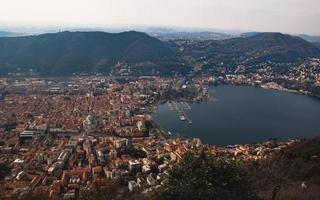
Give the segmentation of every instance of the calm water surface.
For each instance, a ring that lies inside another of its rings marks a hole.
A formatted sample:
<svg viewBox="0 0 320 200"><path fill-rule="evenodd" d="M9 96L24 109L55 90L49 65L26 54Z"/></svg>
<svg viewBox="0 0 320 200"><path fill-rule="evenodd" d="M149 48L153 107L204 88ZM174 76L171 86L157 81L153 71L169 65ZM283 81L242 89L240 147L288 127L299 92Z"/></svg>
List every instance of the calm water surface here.
<svg viewBox="0 0 320 200"><path fill-rule="evenodd" d="M163 129L179 134L183 136L200 138L203 142L218 145L222 145L244 143L252 143L266 140L270 138L277 138L281 140L286 140L292 138L305 138L320 135L320 100L315 98L291 93L252 87L224 85L223 86L213 87L210 88L210 99L205 102L189 104L192 109L186 112L193 122L191 126L185 122L180 121L176 112L170 110L167 104L160 105L153 115L154 119L158 122Z"/></svg>

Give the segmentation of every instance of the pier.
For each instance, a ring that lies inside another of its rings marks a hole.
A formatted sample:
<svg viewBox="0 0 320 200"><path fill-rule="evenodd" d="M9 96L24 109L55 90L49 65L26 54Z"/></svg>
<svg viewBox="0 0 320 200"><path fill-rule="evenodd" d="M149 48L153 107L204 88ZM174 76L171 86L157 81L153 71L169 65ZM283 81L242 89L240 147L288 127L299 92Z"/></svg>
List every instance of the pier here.
<svg viewBox="0 0 320 200"><path fill-rule="evenodd" d="M168 101L167 104L169 108L169 110L174 111L176 112L178 116L181 121L184 121L189 124L192 124L192 121L188 115L187 116L186 110L191 110L191 106L186 102L182 102Z"/></svg>

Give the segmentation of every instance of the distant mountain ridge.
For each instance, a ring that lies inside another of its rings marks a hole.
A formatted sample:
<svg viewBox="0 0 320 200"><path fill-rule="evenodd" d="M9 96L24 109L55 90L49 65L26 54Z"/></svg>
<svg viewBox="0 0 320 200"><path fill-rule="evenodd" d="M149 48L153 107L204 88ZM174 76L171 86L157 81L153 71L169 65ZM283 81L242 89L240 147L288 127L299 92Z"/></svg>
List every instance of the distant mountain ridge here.
<svg viewBox="0 0 320 200"><path fill-rule="evenodd" d="M0 72L7 72L18 67L22 69L36 69L40 74L61 75L68 75L77 72L87 72L102 71L107 72L118 62L134 63L148 62L157 67L162 67L169 63L173 63L177 60L175 54L166 44L155 38L151 37L144 33L131 31L120 33L90 32L65 32L44 34L36 36L15 37L5 38L0 38Z"/></svg>
<svg viewBox="0 0 320 200"><path fill-rule="evenodd" d="M242 64L246 65L251 64L255 64L268 61L279 62L297 62L312 57L320 57L320 50L314 45L298 37L280 33L267 32L265 33L255 33L247 37L234 38L218 41L213 40L211 41L184 43L178 44L179 48L182 48L181 56L188 59L189 61L197 63L202 62L200 58L208 58L205 64L208 68L223 63L226 65L233 65Z"/></svg>
<svg viewBox="0 0 320 200"><path fill-rule="evenodd" d="M235 36L227 34L223 33L213 32L208 31L190 32L179 32L173 31L169 32L165 32L157 31L159 32L154 31L156 32L150 32L150 35L155 37L159 39L164 41L177 40L219 40L228 39L233 37Z"/></svg>
<svg viewBox="0 0 320 200"><path fill-rule="evenodd" d="M259 32L246 32L239 35L242 37L250 37L260 34Z"/></svg>
<svg viewBox="0 0 320 200"><path fill-rule="evenodd" d="M235 49L238 50L242 49L244 51L258 51L260 55L258 57L272 60L281 62L282 61L290 61L290 60L294 61L298 59L303 58L311 57L320 55L320 51L317 50L314 45L298 37L280 33L273 33L260 33L244 39L232 39L225 41L225 46L231 46Z"/></svg>
<svg viewBox="0 0 320 200"><path fill-rule="evenodd" d="M320 36L309 35L301 34L300 35L296 35L299 37L307 41L312 42L316 42L320 43Z"/></svg>
<svg viewBox="0 0 320 200"><path fill-rule="evenodd" d="M12 32L4 31L0 31L0 37L13 37L20 36L23 34Z"/></svg>
<svg viewBox="0 0 320 200"><path fill-rule="evenodd" d="M316 35L299 34L298 34L296 35L292 35L295 36L300 37L302 39L312 43L320 42L320 36ZM264 32L246 32L239 35L242 37L249 37L257 35L262 33Z"/></svg>
<svg viewBox="0 0 320 200"><path fill-rule="evenodd" d="M248 34L251 36L234 38L222 40L180 40L168 42L164 42L141 32L130 31L119 33L93 32L67 32L51 33L34 36L14 37L0 37L0 75L5 75L18 69L25 71L32 69L42 75L52 76L53 75L70 75L76 72L98 72L107 73L113 70L117 66L117 63L125 63L132 68L140 70L139 74L142 75L155 73L169 75L177 72L183 74L189 72L192 66L200 66L211 68L223 64L224 66L251 65L269 61L274 62L299 62L311 57L320 57L320 49L313 44L304 40L299 37L278 33L260 33Z"/></svg>

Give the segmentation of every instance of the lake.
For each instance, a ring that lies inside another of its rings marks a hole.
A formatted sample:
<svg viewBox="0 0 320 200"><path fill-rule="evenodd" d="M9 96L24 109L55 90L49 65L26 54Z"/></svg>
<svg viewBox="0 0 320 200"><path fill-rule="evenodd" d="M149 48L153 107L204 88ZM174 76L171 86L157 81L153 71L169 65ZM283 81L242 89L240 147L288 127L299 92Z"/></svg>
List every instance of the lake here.
<svg viewBox="0 0 320 200"><path fill-rule="evenodd" d="M192 125L180 120L176 111L170 110L168 104L161 104L153 114L153 118L157 121L164 130L169 131L182 136L199 138L205 143L216 145L243 144L259 142L267 140L271 138L276 138L280 140L308 138L320 134L320 99L297 94L274 90L245 86L223 85L209 88L210 98L206 101L198 103L190 103L191 110L185 110L188 117L192 120Z"/></svg>

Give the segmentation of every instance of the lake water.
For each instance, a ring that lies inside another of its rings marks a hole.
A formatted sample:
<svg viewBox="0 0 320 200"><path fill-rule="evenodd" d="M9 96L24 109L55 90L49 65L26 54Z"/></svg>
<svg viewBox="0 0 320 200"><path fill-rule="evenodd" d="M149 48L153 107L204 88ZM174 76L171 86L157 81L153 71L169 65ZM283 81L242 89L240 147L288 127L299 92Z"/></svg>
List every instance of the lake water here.
<svg viewBox="0 0 320 200"><path fill-rule="evenodd" d="M209 88L211 98L207 101L198 103L190 103L191 109L185 111L192 121L191 125L180 120L177 113L169 109L168 104L161 104L153 114L154 119L158 122L163 129L183 136L200 138L203 142L216 145L241 144L258 142L267 140L271 138L276 138L280 140L308 138L313 136L320 135L320 99L297 94L273 90L268 90L260 88L242 86L223 85Z"/></svg>

